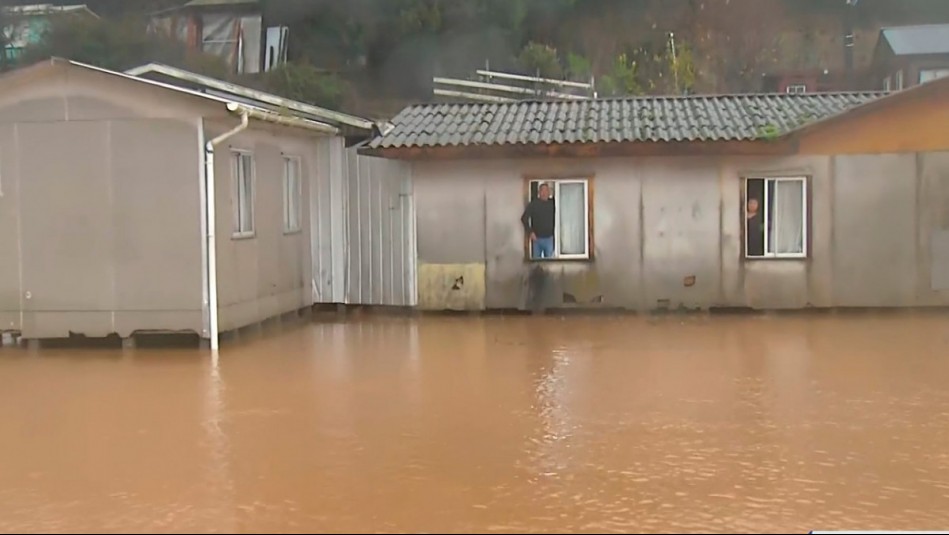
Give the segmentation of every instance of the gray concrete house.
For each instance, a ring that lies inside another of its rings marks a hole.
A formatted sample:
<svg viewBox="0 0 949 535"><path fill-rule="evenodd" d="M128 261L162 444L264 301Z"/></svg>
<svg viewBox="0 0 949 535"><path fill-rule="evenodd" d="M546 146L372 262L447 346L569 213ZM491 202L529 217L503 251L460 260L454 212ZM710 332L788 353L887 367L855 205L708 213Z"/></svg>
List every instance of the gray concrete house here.
<svg viewBox="0 0 949 535"><path fill-rule="evenodd" d="M949 84L945 78L888 96L878 93L785 94L633 98L572 102L529 101L505 104L433 104L408 107L393 120L393 128L360 151L364 154L406 161L411 166L417 234L419 308L427 309L617 308L630 310L743 308L792 309L839 307L916 307L949 306ZM541 183L549 183L555 203L555 259L532 260L520 217Z"/></svg>
<svg viewBox="0 0 949 535"><path fill-rule="evenodd" d="M876 86L888 90L899 90L937 79L949 76L949 24L930 24L926 25L892 27L881 29L871 68Z"/></svg>
<svg viewBox="0 0 949 535"><path fill-rule="evenodd" d="M400 182L382 183L387 166L359 173L361 162L345 146L342 134L370 136L372 122L233 86L229 91L158 81L57 59L0 76L0 244L0 331L15 331L27 339L57 338L77 333L89 336L128 335L145 331L193 331L217 344L217 334L321 302L373 301L373 295L362 295L360 280L348 285L350 228L372 220L408 221L412 206L382 206L382 199L399 198ZM348 202L359 203L360 195L377 197L378 204L357 209L350 225ZM374 258L399 253L380 248ZM415 294L403 291L402 297L410 302ZM347 162L358 172L351 180Z"/></svg>

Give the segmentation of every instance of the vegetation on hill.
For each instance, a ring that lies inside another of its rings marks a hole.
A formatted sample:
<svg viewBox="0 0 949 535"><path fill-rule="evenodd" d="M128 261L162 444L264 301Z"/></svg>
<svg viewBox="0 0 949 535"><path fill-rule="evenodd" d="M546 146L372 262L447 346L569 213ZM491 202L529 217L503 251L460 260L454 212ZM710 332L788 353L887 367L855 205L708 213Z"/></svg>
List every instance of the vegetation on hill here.
<svg viewBox="0 0 949 535"><path fill-rule="evenodd" d="M773 71L826 69L838 72L844 68L844 33L850 24L856 32L855 62L858 68L868 64L880 25L949 20L949 3L929 0L862 0L854 7L841 0L261 0L266 25L289 25L291 66L244 82L323 105L364 104L366 100L418 100L430 97L433 76L467 77L487 64L494 69L586 81L593 77L602 95L661 94L756 91L760 88L762 74ZM149 61L159 61L226 78L226 72L217 59L186 52L182 46L150 36L144 31L148 12L180 3L184 0L85 0L104 19L97 21L66 19L54 25L44 42L26 55L24 61L51 55L65 56L118 70Z"/></svg>

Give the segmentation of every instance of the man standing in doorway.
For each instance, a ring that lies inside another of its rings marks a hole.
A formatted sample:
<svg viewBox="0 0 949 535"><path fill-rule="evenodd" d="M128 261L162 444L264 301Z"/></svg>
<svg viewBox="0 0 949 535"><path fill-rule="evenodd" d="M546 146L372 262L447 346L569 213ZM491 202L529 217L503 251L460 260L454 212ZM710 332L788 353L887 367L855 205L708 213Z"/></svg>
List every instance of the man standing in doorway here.
<svg viewBox="0 0 949 535"><path fill-rule="evenodd" d="M521 220L528 235L531 243L531 259L553 258L554 253L555 200L550 198L550 189L548 184L543 183L538 188L537 197L531 200L523 214Z"/></svg>

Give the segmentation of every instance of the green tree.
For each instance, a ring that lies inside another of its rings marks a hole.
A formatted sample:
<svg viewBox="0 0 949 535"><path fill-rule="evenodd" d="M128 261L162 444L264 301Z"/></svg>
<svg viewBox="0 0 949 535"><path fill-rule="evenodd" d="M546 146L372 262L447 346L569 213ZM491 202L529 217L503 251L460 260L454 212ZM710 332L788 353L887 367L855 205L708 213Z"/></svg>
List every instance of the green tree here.
<svg viewBox="0 0 949 535"><path fill-rule="evenodd" d="M642 94L642 89L637 76L637 62L629 58L627 54L623 53L616 57L609 72L602 77L599 84L599 91L605 96L625 96Z"/></svg>
<svg viewBox="0 0 949 535"><path fill-rule="evenodd" d="M442 6L438 0L393 0L393 4L399 7L396 20L400 35L410 35L424 33L438 33L443 27Z"/></svg>
<svg viewBox="0 0 949 535"><path fill-rule="evenodd" d="M693 48L685 42L677 45L674 55L670 53L667 57L676 87L675 88L677 93L690 93L694 90L696 78L696 71Z"/></svg>
<svg viewBox="0 0 949 535"><path fill-rule="evenodd" d="M523 69L532 74L537 74L542 77L560 79L563 75L563 71L557 50L551 46L534 42L530 42L521 51L518 58L518 62Z"/></svg>
<svg viewBox="0 0 949 535"><path fill-rule="evenodd" d="M590 60L583 56L573 52L567 54L567 77L572 80L577 81L584 81L589 80L592 75L592 64Z"/></svg>
<svg viewBox="0 0 949 535"><path fill-rule="evenodd" d="M120 71L149 62L165 63L220 78L226 78L230 70L221 58L190 51L182 44L168 38L147 32L145 19L138 16L129 16L115 20L103 18L99 19L80 17L57 17L52 20L40 43L29 47L24 52L22 63L39 61L52 56L62 57L114 70Z"/></svg>

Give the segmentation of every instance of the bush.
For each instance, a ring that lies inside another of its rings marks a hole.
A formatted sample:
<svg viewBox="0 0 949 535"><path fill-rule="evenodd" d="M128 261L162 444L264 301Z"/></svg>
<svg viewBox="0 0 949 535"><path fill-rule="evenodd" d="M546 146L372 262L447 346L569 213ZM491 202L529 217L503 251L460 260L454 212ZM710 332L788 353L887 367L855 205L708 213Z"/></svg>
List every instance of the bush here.
<svg viewBox="0 0 949 535"><path fill-rule="evenodd" d="M642 89L637 78L637 63L633 61L624 53L619 55L614 61L609 73L603 76L599 84L600 89L605 96L621 96L642 94Z"/></svg>
<svg viewBox="0 0 949 535"><path fill-rule="evenodd" d="M54 18L40 43L26 49L20 64L27 64L43 60L53 56L66 58L113 70L121 71L150 62L159 62L222 78L227 76L229 69L223 59L197 52L188 51L185 45L166 37L147 33L145 19L138 17L129 17L117 20L62 16Z"/></svg>
<svg viewBox="0 0 949 535"><path fill-rule="evenodd" d="M272 70L264 76L263 81L266 90L284 97L330 108L339 108L348 92L348 83L337 75L322 72L307 63L287 63Z"/></svg>
<svg viewBox="0 0 949 535"><path fill-rule="evenodd" d="M532 75L538 74L542 77L554 79L559 79L563 77L563 72L557 50L550 46L533 42L529 42L522 50L518 57L518 63Z"/></svg>
<svg viewBox="0 0 949 535"><path fill-rule="evenodd" d="M585 56L571 52L567 55L567 74L570 79L576 81L588 81L592 74L592 64Z"/></svg>

